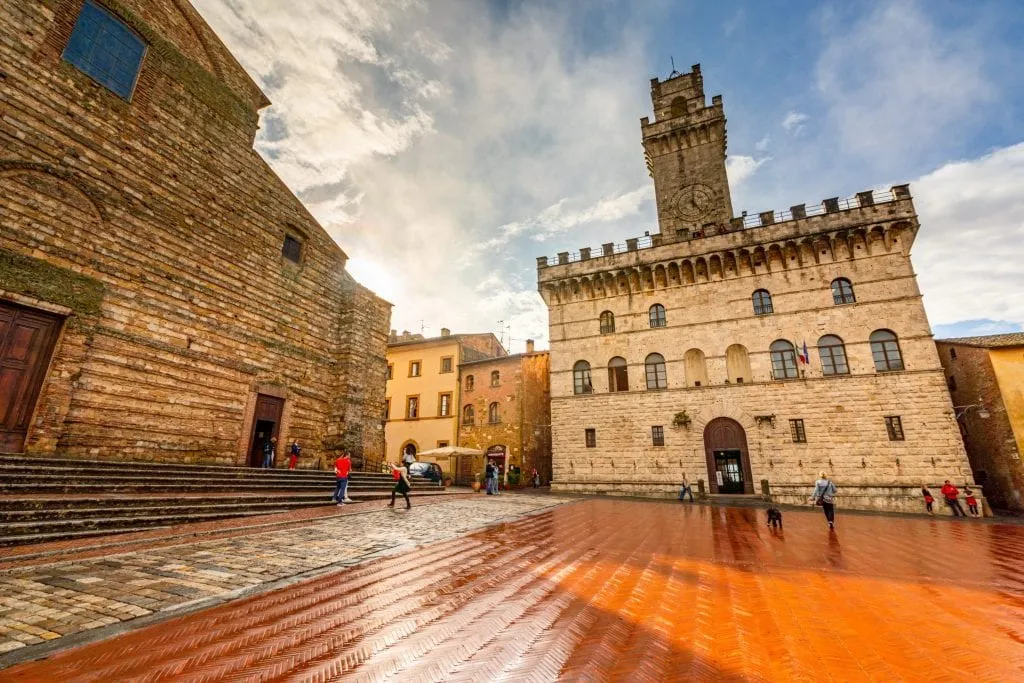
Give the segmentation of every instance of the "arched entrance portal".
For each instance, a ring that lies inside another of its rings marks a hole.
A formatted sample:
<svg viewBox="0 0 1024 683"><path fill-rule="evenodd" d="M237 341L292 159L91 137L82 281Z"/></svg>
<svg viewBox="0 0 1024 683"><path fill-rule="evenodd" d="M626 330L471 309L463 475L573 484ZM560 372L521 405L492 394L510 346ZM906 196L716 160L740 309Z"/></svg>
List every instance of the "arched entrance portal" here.
<svg viewBox="0 0 1024 683"><path fill-rule="evenodd" d="M706 425L703 436L710 484L711 493L735 494L753 494L754 489L745 431L739 423L729 418L720 417L711 421Z"/></svg>

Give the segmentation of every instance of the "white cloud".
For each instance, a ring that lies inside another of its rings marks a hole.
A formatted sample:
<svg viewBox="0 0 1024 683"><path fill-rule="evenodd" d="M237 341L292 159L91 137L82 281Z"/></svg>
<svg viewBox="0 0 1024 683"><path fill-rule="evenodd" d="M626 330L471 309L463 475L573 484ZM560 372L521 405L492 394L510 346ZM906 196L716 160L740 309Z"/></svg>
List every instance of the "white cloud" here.
<svg viewBox="0 0 1024 683"><path fill-rule="evenodd" d="M645 179L638 120L648 106L645 37L627 23L597 50L573 43L573 8L540 3L511 6L499 19L489 15L489 6L452 0L293 0L196 0L197 7L267 93L274 105L264 112L257 148L351 257L350 272L395 304L392 327L418 329L421 318L429 327L471 331L495 329L497 319L511 320L514 338L547 339L547 320L535 288L535 257L547 251L534 241L563 239L586 244L654 227L650 187L624 191L624 178Z"/></svg>
<svg viewBox="0 0 1024 683"><path fill-rule="evenodd" d="M953 31L940 31L915 0L892 0L880 4L840 32L834 30L834 25L843 20L827 12L822 22L829 41L817 64L816 82L838 136L846 150L860 154L896 156L924 151L939 135L954 130L959 135L972 124L968 119L970 112L993 101L995 90L986 77L984 40L969 27Z"/></svg>
<svg viewBox="0 0 1024 683"><path fill-rule="evenodd" d="M973 160L949 163L915 181L911 186L922 226L914 248L914 261L931 323L944 324L971 319L986 319L1024 325L1024 273L1020 266L1021 246L1024 240L1024 142Z"/></svg>
<svg viewBox="0 0 1024 683"><path fill-rule="evenodd" d="M791 109L786 115L781 123L783 129L795 135L800 135L805 129L804 123L809 120L809 115Z"/></svg>
<svg viewBox="0 0 1024 683"><path fill-rule="evenodd" d="M738 186L753 175L762 165L771 160L771 157L764 157L756 160L753 156L731 155L726 159L726 166L727 174L730 183L730 187L734 187Z"/></svg>
<svg viewBox="0 0 1024 683"><path fill-rule="evenodd" d="M766 151L769 146L771 140L770 135L766 134L755 145L755 151L762 152Z"/></svg>

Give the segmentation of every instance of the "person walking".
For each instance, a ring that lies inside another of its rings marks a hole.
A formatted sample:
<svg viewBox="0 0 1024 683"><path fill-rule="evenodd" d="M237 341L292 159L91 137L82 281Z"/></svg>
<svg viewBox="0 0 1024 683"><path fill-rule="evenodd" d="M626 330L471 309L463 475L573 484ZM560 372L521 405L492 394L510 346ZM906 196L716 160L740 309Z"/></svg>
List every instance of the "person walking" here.
<svg viewBox="0 0 1024 683"><path fill-rule="evenodd" d="M487 495L493 495L492 485L493 483L493 474L494 466L492 461L488 461L485 466L485 490Z"/></svg>
<svg viewBox="0 0 1024 683"><path fill-rule="evenodd" d="M685 473L682 478L682 486L679 495L678 500L683 501L685 496L689 495L691 504L694 500L691 484L690 485L686 476Z"/></svg>
<svg viewBox="0 0 1024 683"><path fill-rule="evenodd" d="M540 476L536 468L533 468L531 473L532 487L535 488L539 488L540 484Z"/></svg>
<svg viewBox="0 0 1024 683"><path fill-rule="evenodd" d="M272 437L267 441L265 442L262 449L264 458L262 468L273 468L276 454L276 437Z"/></svg>
<svg viewBox="0 0 1024 683"><path fill-rule="evenodd" d="M347 496L347 490L348 480L352 465L350 456L347 451L342 451L341 456L335 460L336 487L332 500L336 502L338 506L342 506L347 502L352 502Z"/></svg>
<svg viewBox="0 0 1024 683"><path fill-rule="evenodd" d="M837 490L834 484L827 476L826 472L821 471L816 481L812 495L811 502L816 505L821 506L827 521L829 529L834 529L835 512L834 509L835 496Z"/></svg>
<svg viewBox="0 0 1024 683"><path fill-rule="evenodd" d="M926 507L928 514L934 516L933 506L934 498L929 490L926 485L922 485L921 491L925 501Z"/></svg>
<svg viewBox="0 0 1024 683"><path fill-rule="evenodd" d="M407 448L403 456L402 463L406 469L407 475L411 474L411 465L416 462L415 456L411 447L407 447Z"/></svg>
<svg viewBox="0 0 1024 683"><path fill-rule="evenodd" d="M945 480L943 487L941 489L945 502L950 509L954 517L967 517L958 499L959 491L955 486L951 484L950 480Z"/></svg>
<svg viewBox="0 0 1024 683"><path fill-rule="evenodd" d="M301 446L297 440L293 440L290 446L290 454L289 469L292 470L296 469L297 462L301 454Z"/></svg>
<svg viewBox="0 0 1024 683"><path fill-rule="evenodd" d="M964 492L967 505L972 517L980 517L978 506L978 502L971 489L965 486Z"/></svg>
<svg viewBox="0 0 1024 683"><path fill-rule="evenodd" d="M397 481L393 488L391 500L388 506L394 509L396 494L401 494L404 498L406 502L406 510L411 509L411 503L408 494L411 489L408 477L408 470L402 463L397 466L392 465L392 469L397 472L399 476Z"/></svg>

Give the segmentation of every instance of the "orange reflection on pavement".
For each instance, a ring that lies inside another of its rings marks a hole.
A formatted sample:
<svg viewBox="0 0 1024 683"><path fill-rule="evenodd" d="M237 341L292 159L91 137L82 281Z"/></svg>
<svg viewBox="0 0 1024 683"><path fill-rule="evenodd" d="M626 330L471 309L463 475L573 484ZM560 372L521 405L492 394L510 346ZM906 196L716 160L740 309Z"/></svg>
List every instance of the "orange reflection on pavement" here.
<svg viewBox="0 0 1024 683"><path fill-rule="evenodd" d="M773 532L764 525L764 511L617 500L588 500L490 529L175 620L1 672L3 680L537 680L692 680L1021 680L1024 674L1024 527L840 514L837 533L830 535L819 512L785 512L785 531Z"/></svg>

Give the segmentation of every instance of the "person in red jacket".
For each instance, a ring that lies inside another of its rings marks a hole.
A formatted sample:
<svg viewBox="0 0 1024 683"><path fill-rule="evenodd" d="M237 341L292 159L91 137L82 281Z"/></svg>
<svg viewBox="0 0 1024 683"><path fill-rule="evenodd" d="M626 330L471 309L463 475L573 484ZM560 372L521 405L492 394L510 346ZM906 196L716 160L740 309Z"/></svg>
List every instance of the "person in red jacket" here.
<svg viewBox="0 0 1024 683"><path fill-rule="evenodd" d="M971 489L965 486L964 494L971 516L975 517L979 517L980 515L978 507L978 502Z"/></svg>
<svg viewBox="0 0 1024 683"><path fill-rule="evenodd" d="M353 502L347 496L347 485L352 463L348 451L342 451L341 456L335 461L336 487L332 500L337 502L337 506L341 506L348 502Z"/></svg>
<svg viewBox="0 0 1024 683"><path fill-rule="evenodd" d="M950 508L955 517L960 516L967 517L958 499L959 491L956 487L951 484L950 480L945 480L944 484L941 490L946 503Z"/></svg>

